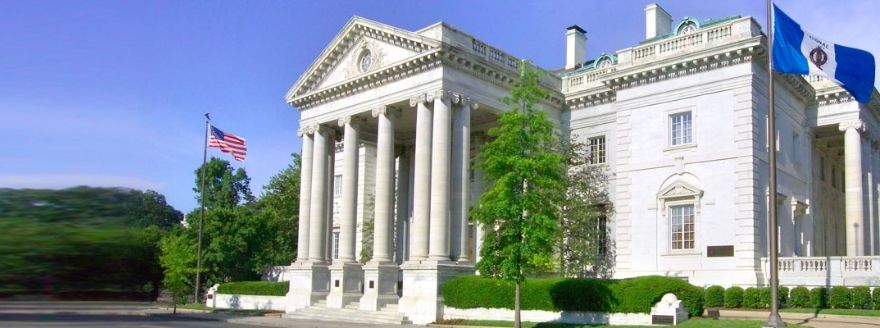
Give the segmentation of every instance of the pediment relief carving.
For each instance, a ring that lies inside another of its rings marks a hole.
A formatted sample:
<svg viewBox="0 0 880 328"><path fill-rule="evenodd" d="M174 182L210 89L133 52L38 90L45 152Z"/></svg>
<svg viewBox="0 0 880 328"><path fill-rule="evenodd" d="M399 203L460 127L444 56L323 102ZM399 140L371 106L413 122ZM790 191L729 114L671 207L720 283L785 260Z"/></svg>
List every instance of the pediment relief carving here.
<svg viewBox="0 0 880 328"><path fill-rule="evenodd" d="M671 198L694 197L702 197L703 191L699 189L688 184L682 182L678 182L671 185L663 190L659 193L658 198Z"/></svg>
<svg viewBox="0 0 880 328"><path fill-rule="evenodd" d="M322 88L336 84L358 76L367 75L381 67L402 61L439 47L439 41L377 22L358 17L353 17L287 93L288 102L294 98ZM365 51L369 51L370 63L366 71L359 70L360 62Z"/></svg>

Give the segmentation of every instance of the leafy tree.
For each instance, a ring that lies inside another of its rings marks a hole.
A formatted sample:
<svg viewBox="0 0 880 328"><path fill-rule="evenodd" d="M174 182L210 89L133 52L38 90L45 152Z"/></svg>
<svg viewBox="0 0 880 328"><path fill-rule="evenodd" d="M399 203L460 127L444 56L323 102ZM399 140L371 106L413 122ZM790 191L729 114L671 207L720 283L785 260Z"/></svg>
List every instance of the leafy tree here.
<svg viewBox="0 0 880 328"><path fill-rule="evenodd" d="M547 118L546 113L534 108L546 93L539 84L539 74L524 62L521 69L520 80L511 90L511 94L501 100L511 109L498 117L499 126L491 129L488 134L494 138L481 153L478 165L485 173L485 178L492 187L481 196L479 204L473 213L473 219L487 227L496 228L486 233L481 251L482 258L478 265L480 272L495 277L515 282L515 326L520 328L520 286L528 272L550 269L553 262L553 251L558 224L560 195L565 194L565 157L557 151L558 145L553 123Z"/></svg>
<svg viewBox="0 0 880 328"><path fill-rule="evenodd" d="M239 168L234 170L228 161L212 157L204 166L206 170L205 175L206 182L205 187L205 193L207 196L205 200L205 205L207 209L220 208L232 208L243 203L254 201L254 197L250 189L250 179L243 168ZM196 177L195 186L193 190L196 194L196 200L200 202L202 196L200 188L202 179L201 172L201 165L195 172Z"/></svg>
<svg viewBox="0 0 880 328"><path fill-rule="evenodd" d="M173 232L165 236L159 244L161 251L160 262L164 270L163 286L173 294L176 313L176 304L185 303L187 297L192 292L195 274L196 258L196 252L197 246L194 241L191 230L183 229L175 229Z"/></svg>
<svg viewBox="0 0 880 328"><path fill-rule="evenodd" d="M577 136L572 136L570 140L563 144L561 151L566 155L568 167L567 183L560 218L560 237L557 245L560 258L560 267L563 274L572 277L593 277L610 278L613 267L613 250L612 239L608 238L607 218L611 215L612 209L607 190L607 173L604 165L590 163L591 154L588 145L578 140Z"/></svg>
<svg viewBox="0 0 880 328"><path fill-rule="evenodd" d="M362 224L362 233L360 257L360 263L365 264L371 260L373 255L374 218L375 202L375 196L370 192L366 197L364 205L364 214Z"/></svg>
<svg viewBox="0 0 880 328"><path fill-rule="evenodd" d="M297 240L298 218L300 183L301 159L299 154L293 153L292 158L292 163L286 168L271 178L269 182L263 187L263 194L258 202L258 214L268 226L267 230L276 232L266 238L266 254L258 260L260 266L270 267L276 265L283 265L291 263L296 256Z"/></svg>

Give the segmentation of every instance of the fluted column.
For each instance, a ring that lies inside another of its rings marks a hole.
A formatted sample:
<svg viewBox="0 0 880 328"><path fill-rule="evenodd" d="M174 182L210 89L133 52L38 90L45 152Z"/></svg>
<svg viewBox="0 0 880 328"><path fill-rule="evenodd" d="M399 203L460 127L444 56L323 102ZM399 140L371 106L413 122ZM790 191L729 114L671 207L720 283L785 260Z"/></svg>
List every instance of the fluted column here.
<svg viewBox="0 0 880 328"><path fill-rule="evenodd" d="M325 217L327 201L327 178L329 138L328 137L329 131L325 128L318 126L314 133L313 157L312 164L309 235L309 261L320 262L324 261L325 251L325 242L327 222Z"/></svg>
<svg viewBox="0 0 880 328"><path fill-rule="evenodd" d="M844 132L845 197L846 256L864 256L863 211L862 177L861 140L860 132L864 131L864 123L861 121L854 121L839 124L839 129Z"/></svg>
<svg viewBox="0 0 880 328"><path fill-rule="evenodd" d="M413 217L410 238L411 242L410 255L410 260L422 260L428 257L431 187L431 171L432 153L431 149L432 143L433 113L427 106L425 95L410 99L410 105L417 107L416 138L415 145L413 203Z"/></svg>
<svg viewBox="0 0 880 328"><path fill-rule="evenodd" d="M434 105L431 168L430 232L429 259L439 261L446 261L450 260L449 254L450 206L451 125L452 121L449 98L444 90L440 90L433 94L433 101Z"/></svg>
<svg viewBox="0 0 880 328"><path fill-rule="evenodd" d="M397 187L396 198L396 204L395 243L394 259L397 264L402 264L406 256L406 242L407 238L409 212L408 200L410 192L409 186L410 166L410 161L411 157L408 150L412 147L407 146L403 148L398 159Z"/></svg>
<svg viewBox="0 0 880 328"><path fill-rule="evenodd" d="M374 224L374 245L373 262L390 262L392 258L391 248L392 244L392 226L394 210L394 127L391 109L384 106L374 110L372 115L378 119L377 144L375 209Z"/></svg>
<svg viewBox="0 0 880 328"><path fill-rule="evenodd" d="M452 102L455 107L452 128L452 161L451 168L452 178L451 228L452 235L451 258L459 262L469 262L471 258L467 250L469 197L470 189L470 104L460 95L452 95Z"/></svg>
<svg viewBox="0 0 880 328"><path fill-rule="evenodd" d="M358 179L359 145L359 127L358 123L352 121L352 117L346 117L338 121L338 125L344 129L343 165L342 174L342 198L340 218L341 219L339 241L339 255L338 260L342 262L355 262L355 256L356 222L357 212L357 183Z"/></svg>
<svg viewBox="0 0 880 328"><path fill-rule="evenodd" d="M473 178L472 193L470 199L471 206L479 206L479 198L482 194L484 185L483 178L483 171L479 169L474 169ZM475 222L474 253L474 262L477 263L481 258L480 252L482 245L484 232L484 228L482 224ZM483 148L485 140L485 136L481 133L475 135L473 141L478 154Z"/></svg>
<svg viewBox="0 0 880 328"><path fill-rule="evenodd" d="M309 128L303 128L298 132L302 138L301 169L299 214L298 219L297 262L302 262L308 260L309 244L309 237L311 194L311 182L313 154L313 135Z"/></svg>

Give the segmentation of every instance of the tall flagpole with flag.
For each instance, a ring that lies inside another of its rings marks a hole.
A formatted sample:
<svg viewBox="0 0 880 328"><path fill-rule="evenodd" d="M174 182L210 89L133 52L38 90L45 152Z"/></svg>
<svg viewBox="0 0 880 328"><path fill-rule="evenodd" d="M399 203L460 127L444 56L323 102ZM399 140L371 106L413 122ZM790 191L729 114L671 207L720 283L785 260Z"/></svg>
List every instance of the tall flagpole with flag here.
<svg viewBox="0 0 880 328"><path fill-rule="evenodd" d="M768 81L768 132L767 136L768 144L769 178L768 224L767 228L769 237L768 246L770 269L770 315L763 327L786 327L779 314L778 293L778 239L777 206L777 180L776 171L777 167L776 156L776 134L773 66L773 41L774 33L772 0L767 0L767 21L768 59L767 63Z"/></svg>
<svg viewBox="0 0 880 328"><path fill-rule="evenodd" d="M206 120L205 138L203 146L203 162L200 173L201 177L200 186L200 216L198 230L197 261L194 295L194 303L200 303L199 294L200 285L201 259L201 253L203 229L203 224L205 213L205 200L206 196L205 191L205 179L208 141L211 127L210 124L210 113L204 113Z"/></svg>

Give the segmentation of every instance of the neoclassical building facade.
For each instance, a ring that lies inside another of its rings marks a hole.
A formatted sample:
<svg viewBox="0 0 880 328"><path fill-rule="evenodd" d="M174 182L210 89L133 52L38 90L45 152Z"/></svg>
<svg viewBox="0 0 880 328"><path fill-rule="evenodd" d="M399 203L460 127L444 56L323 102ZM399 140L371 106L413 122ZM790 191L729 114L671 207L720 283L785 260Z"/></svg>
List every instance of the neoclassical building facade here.
<svg viewBox="0 0 880 328"><path fill-rule="evenodd" d="M517 80L521 60L443 22L413 32L354 16L286 94L286 101L301 112L302 162L297 258L289 268L288 313L311 307L344 308L401 313L415 323L429 323L443 315L441 284L455 276L473 273L482 234L491 232L468 221L468 212L484 189L484 180L472 161L489 138L487 132L507 108L500 100ZM547 71L541 82L548 94L538 105L561 129L590 145L590 163L607 169L613 213L607 220L609 247L613 247L615 278L654 274L680 277L698 285L760 285L766 283L768 185L766 40L755 18L735 16L711 20L684 19L676 21L655 3L645 7L646 36L632 47L586 59L587 33L577 25L566 29L566 67ZM880 284L880 180L880 97L861 105L833 82L811 77L775 75L777 123L779 233L783 284Z"/></svg>

